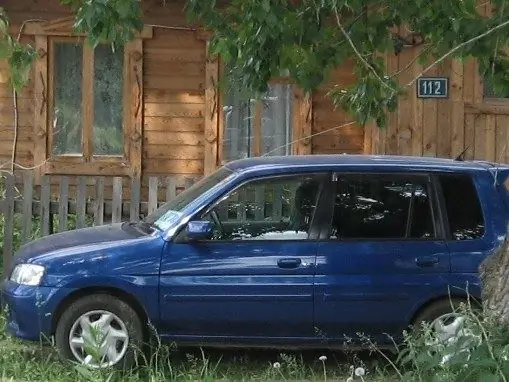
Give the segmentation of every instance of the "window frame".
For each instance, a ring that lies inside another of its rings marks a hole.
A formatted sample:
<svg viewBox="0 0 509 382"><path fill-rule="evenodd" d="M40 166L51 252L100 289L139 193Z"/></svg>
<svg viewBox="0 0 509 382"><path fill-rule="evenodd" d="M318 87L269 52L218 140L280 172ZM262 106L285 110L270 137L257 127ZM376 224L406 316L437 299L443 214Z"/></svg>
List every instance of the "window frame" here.
<svg viewBox="0 0 509 382"><path fill-rule="evenodd" d="M84 124L82 130L82 137L89 136L82 140L82 154L53 155L52 150L53 130L52 126L53 80L52 56L54 43L61 41L81 41L84 45L84 51L93 51L87 44L86 39L87 35L83 33L78 33L73 30L74 17L70 16L46 22L36 22L27 24L24 33L35 37L35 45L37 56L34 68L34 164L37 170L37 176L43 174L66 175L96 175L141 177L143 123L143 39L152 38L153 34L152 27L146 27L124 46L123 135L124 146L123 155L91 155L93 142L92 131L92 121L89 121L90 126ZM93 74L93 62L87 62L84 58L84 63ZM93 108L89 113L93 115ZM84 122L88 119L83 117Z"/></svg>
<svg viewBox="0 0 509 382"><path fill-rule="evenodd" d="M284 76L279 76L271 79L268 83L273 84L291 85L292 94L291 107L292 112L291 119L291 140L289 143L291 146L290 155L297 155L312 154L311 141L313 114L313 109L312 94L305 94L292 79ZM222 166L228 162L224 159L223 146L223 140L225 135L224 112L224 96L223 92L219 92L218 99L218 127L217 152L217 159L216 166ZM251 157L260 156L261 144L262 144L261 111L262 100L257 100L255 104L255 110L254 114L255 124L255 135L253 135L254 153ZM224 65L219 64L219 79L221 80L224 76Z"/></svg>
<svg viewBox="0 0 509 382"><path fill-rule="evenodd" d="M441 206L437 198L437 192L436 183L433 178L432 174L425 172L398 171L394 172L386 171L367 171L355 170L353 171L333 171L330 181L326 189L326 201L325 206L326 216L322 224L320 236L323 241L340 243L344 242L432 242L444 239L443 219L441 217ZM334 199L336 192L336 183L335 179L342 176L367 176L379 178L390 177L422 180L427 187L429 198L429 204L434 232L434 236L429 238L346 238L332 239L330 238L334 208Z"/></svg>
<svg viewBox="0 0 509 382"><path fill-rule="evenodd" d="M487 232L487 218L485 209L483 207L483 202L474 174L467 172L454 172L452 173L440 172L433 175L434 181L438 196L438 202L440 207L441 219L443 227L444 238L447 242L454 243L468 243L478 241L482 241L486 238ZM454 238L449 220L445 197L440 180L441 176L462 176L468 179L472 186L481 212L483 227L483 235L477 238L473 239L458 240Z"/></svg>
<svg viewBox="0 0 509 382"><path fill-rule="evenodd" d="M185 230L189 222L196 219L200 220L203 216L208 214L212 209L226 199L232 194L241 188L253 182L264 181L276 179L289 178L304 177L308 175L322 178L319 187L316 206L310 222L310 226L307 239L286 239L226 240L209 240L197 241L201 244L205 244L252 243L294 243L319 241L320 231L323 224L324 206L324 199L330 177L330 171L324 171L312 172L306 171L300 171L296 172L292 172L275 175L254 176L242 180L233 187L222 193L211 202L203 206L189 217L184 225L183 223L174 236L174 242L177 244L188 244L196 242L187 240Z"/></svg>

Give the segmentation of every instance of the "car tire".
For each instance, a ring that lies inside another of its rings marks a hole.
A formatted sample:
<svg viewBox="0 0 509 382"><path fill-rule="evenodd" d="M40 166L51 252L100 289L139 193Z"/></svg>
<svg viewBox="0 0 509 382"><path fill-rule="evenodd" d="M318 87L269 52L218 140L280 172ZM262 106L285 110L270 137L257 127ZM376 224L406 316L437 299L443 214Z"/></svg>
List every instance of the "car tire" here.
<svg viewBox="0 0 509 382"><path fill-rule="evenodd" d="M142 322L139 316L130 305L120 299L108 294L95 294L80 298L70 304L61 315L56 326L55 337L56 346L61 358L84 364L94 368L114 367L118 369L130 369L136 364L138 351L142 350L144 338ZM104 363L98 363L101 358ZM86 344L90 346L83 346L79 344Z"/></svg>
<svg viewBox="0 0 509 382"><path fill-rule="evenodd" d="M451 336L454 335L453 331L457 329L461 322L454 321L458 319L464 320L463 315L458 312L462 303L465 304L469 302L465 299L457 298L449 298L441 300L432 303L417 314L412 323L412 330L415 331L420 329L423 322L426 324L431 325L434 330L443 329L445 337L447 333ZM478 305L474 302L470 302L470 306L474 312L478 311L479 309Z"/></svg>

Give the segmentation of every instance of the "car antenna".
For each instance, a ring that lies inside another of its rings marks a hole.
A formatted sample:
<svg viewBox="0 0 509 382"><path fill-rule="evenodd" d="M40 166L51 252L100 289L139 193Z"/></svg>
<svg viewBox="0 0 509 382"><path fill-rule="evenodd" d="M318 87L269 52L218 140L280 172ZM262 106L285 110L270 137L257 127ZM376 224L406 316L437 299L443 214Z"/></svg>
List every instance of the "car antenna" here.
<svg viewBox="0 0 509 382"><path fill-rule="evenodd" d="M453 160L458 161L463 161L465 160L465 156L464 158L466 152L467 152L470 147L471 146L468 146Z"/></svg>

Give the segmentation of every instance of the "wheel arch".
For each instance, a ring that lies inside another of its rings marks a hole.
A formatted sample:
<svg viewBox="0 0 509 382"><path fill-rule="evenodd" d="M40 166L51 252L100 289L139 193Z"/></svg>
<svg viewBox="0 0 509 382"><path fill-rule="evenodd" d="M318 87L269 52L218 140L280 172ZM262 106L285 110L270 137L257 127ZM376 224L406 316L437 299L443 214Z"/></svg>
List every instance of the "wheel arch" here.
<svg viewBox="0 0 509 382"><path fill-rule="evenodd" d="M51 325L51 335L55 333L57 325L64 311L74 302L83 297L98 294L106 294L117 298L128 304L138 315L144 327L145 335L148 334L148 329L149 317L147 312L139 300L133 295L119 288L106 286L89 286L74 291L65 297L60 303L52 316Z"/></svg>
<svg viewBox="0 0 509 382"><path fill-rule="evenodd" d="M458 294L445 294L436 296L419 305L414 310L410 316L410 325L414 324L416 319L425 311L430 307L440 302L448 300L453 300L463 302L468 302L476 307L481 307L482 303L478 297L472 296L468 294L456 293Z"/></svg>

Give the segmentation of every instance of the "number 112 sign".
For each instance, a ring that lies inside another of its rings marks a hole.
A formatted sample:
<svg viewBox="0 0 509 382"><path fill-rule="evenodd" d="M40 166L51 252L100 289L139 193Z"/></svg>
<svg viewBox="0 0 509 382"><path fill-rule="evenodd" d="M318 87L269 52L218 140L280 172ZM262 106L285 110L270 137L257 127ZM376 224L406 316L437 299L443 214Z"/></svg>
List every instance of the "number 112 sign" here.
<svg viewBox="0 0 509 382"><path fill-rule="evenodd" d="M417 83L417 98L448 98L448 92L449 82L447 77L419 77Z"/></svg>

